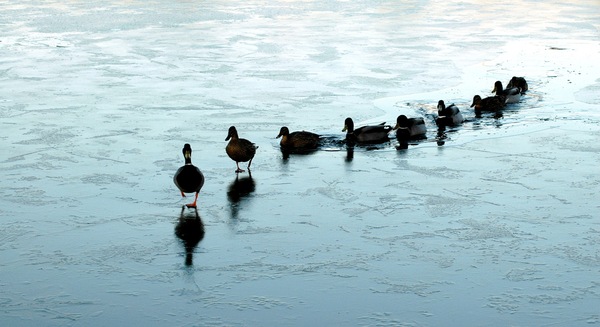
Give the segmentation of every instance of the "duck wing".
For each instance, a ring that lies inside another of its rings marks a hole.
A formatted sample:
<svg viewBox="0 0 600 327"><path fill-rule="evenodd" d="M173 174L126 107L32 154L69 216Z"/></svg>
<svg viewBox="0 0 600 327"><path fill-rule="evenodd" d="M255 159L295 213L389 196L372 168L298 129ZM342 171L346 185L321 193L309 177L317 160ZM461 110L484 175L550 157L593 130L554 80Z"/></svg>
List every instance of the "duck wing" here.
<svg viewBox="0 0 600 327"><path fill-rule="evenodd" d="M229 157L233 160L237 162L245 162L251 160L254 156L258 147L253 143L245 139L234 139L232 138L226 147L226 151Z"/></svg>
<svg viewBox="0 0 600 327"><path fill-rule="evenodd" d="M521 94L520 88L518 87L510 87L512 88L508 88L502 91L503 95L508 96L512 96L516 95Z"/></svg>
<svg viewBox="0 0 600 327"><path fill-rule="evenodd" d="M382 142L390 139L389 138L388 134L392 129L392 127L388 125L385 125L385 122L377 125L370 125L361 127L355 130L354 134L359 142Z"/></svg>
<svg viewBox="0 0 600 327"><path fill-rule="evenodd" d="M298 131L289 134L287 144L284 146L288 147L302 149L313 149L317 147L320 139L319 135L311 132L303 131Z"/></svg>

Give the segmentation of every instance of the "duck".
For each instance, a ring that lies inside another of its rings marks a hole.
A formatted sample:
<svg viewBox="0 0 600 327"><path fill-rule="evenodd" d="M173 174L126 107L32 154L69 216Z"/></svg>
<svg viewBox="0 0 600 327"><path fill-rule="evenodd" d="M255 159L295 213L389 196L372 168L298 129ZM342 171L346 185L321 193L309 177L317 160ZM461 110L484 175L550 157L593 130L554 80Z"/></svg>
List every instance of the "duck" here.
<svg viewBox="0 0 600 327"><path fill-rule="evenodd" d="M409 118L404 115L399 115L395 126L392 130L396 130L396 135L398 139L404 139L419 138L425 136L427 131L424 119L422 117L416 118Z"/></svg>
<svg viewBox="0 0 600 327"><path fill-rule="evenodd" d="M502 99L504 99L504 103L508 104L511 103L516 103L520 101L521 96L521 92L520 88L516 87L512 87L504 89L503 90L502 82L500 81L496 81L494 85L494 88L492 92Z"/></svg>
<svg viewBox="0 0 600 327"><path fill-rule="evenodd" d="M225 141L229 141L226 147L226 152L229 157L236 162L237 169L236 172L237 173L245 172L239 166L239 162L249 162L247 168L249 171L253 159L255 155L258 146L246 139L239 138L238 133L235 126L231 126L228 131L228 134Z"/></svg>
<svg viewBox="0 0 600 327"><path fill-rule="evenodd" d="M520 88L521 93L524 94L527 90L528 92L528 86L527 82L524 77L521 77L513 76L507 85L507 88L516 87Z"/></svg>
<svg viewBox="0 0 600 327"><path fill-rule="evenodd" d="M481 111L487 111L496 112L497 117L505 105L501 98L497 96L487 97L482 99L478 94L473 97L473 101L470 107L474 108L476 116L481 118Z"/></svg>
<svg viewBox="0 0 600 327"><path fill-rule="evenodd" d="M290 133L288 127L282 126L280 131L276 138L281 138L280 144L281 150L292 151L300 151L313 150L317 148L319 144L320 136L314 133L306 131L297 131Z"/></svg>
<svg viewBox="0 0 600 327"><path fill-rule="evenodd" d="M463 116L459 109L455 104L451 104L450 106L446 107L443 100L439 100L437 108L438 110L438 117L436 120L436 124L441 127L444 126L448 126L461 124L464 120Z"/></svg>
<svg viewBox="0 0 600 327"><path fill-rule="evenodd" d="M392 129L390 125L385 125L385 122L381 123L377 125L370 125L364 126L354 129L354 124L352 118L349 117L345 119L344 126L342 132L347 132L346 137L346 142L373 143L382 143L390 140L388 134Z"/></svg>
<svg viewBox="0 0 600 327"><path fill-rule="evenodd" d="M181 166L176 172L173 178L175 184L181 192L182 197L185 197L185 193L195 193L194 202L185 205L189 208L196 208L198 195L205 182L205 179L203 174L198 167L194 166L191 161L192 149L190 144L186 143L182 150L185 162L184 166Z"/></svg>

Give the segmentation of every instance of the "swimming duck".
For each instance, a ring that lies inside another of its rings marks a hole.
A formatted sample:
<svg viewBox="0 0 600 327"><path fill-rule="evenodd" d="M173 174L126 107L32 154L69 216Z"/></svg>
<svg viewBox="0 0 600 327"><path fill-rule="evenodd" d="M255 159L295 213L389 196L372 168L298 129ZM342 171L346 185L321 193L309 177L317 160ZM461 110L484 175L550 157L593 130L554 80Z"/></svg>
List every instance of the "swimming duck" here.
<svg viewBox="0 0 600 327"><path fill-rule="evenodd" d="M521 92L519 88L518 87L514 87L503 89L503 87L501 81L496 81L494 85L494 88L492 92L502 99L504 99L504 103L508 104L509 103L516 103L520 101L521 96Z"/></svg>
<svg viewBox="0 0 600 327"><path fill-rule="evenodd" d="M436 120L436 124L439 126L448 126L461 124L464 120L463 115L455 104L451 104L450 106L446 107L443 100L439 100L437 108L438 110L438 117Z"/></svg>
<svg viewBox="0 0 600 327"><path fill-rule="evenodd" d="M197 167L192 164L191 160L192 150L190 144L185 144L182 151L185 159L185 165L180 167L176 172L173 178L175 184L181 192L181 196L185 197L185 193L195 193L195 197L193 202L185 205L189 208L196 208L196 204L199 192L203 186L204 182L204 175Z"/></svg>
<svg viewBox="0 0 600 327"><path fill-rule="evenodd" d="M245 172L239 166L239 162L248 162L248 170L250 170L250 166L255 154L258 147L253 143L247 140L238 137L238 133L235 127L231 126L228 131L228 135L225 140L226 141L230 140L226 147L226 152L230 158L236 162L237 169L235 173Z"/></svg>
<svg viewBox="0 0 600 327"><path fill-rule="evenodd" d="M395 126L393 129L397 131L396 133L398 139L403 138L419 138L425 136L426 132L427 132L425 122L423 118L408 118L404 115L399 115Z"/></svg>
<svg viewBox="0 0 600 327"><path fill-rule="evenodd" d="M528 85L524 77L519 77L513 76L507 85L507 88L516 87L520 88L522 94L524 94L528 89Z"/></svg>
<svg viewBox="0 0 600 327"><path fill-rule="evenodd" d="M380 143L384 142L389 141L388 133L392 130L391 126L385 124L385 122L375 125L363 126L357 129L354 129L354 124L352 119L349 117L345 119L344 127L342 131L347 132L346 136L346 140L350 142L369 143Z"/></svg>
<svg viewBox="0 0 600 327"><path fill-rule="evenodd" d="M500 98L496 96L488 97L482 99L478 94L473 97L473 101L470 107L474 107L475 113L477 117L481 117L481 111L487 111L496 112L496 116L501 116L500 110L504 107L504 102Z"/></svg>
<svg viewBox="0 0 600 327"><path fill-rule="evenodd" d="M276 138L281 138L280 145L282 150L293 151L313 150L317 148L319 144L320 136L314 133L306 131L297 131L290 133L288 127L283 126L285 127L281 127L280 131Z"/></svg>

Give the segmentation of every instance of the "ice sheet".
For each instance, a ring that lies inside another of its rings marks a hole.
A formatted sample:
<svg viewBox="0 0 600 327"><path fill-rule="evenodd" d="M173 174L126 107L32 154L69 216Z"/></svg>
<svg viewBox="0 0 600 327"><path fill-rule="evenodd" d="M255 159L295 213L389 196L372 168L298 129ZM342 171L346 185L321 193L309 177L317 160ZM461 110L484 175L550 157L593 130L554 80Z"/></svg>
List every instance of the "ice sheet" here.
<svg viewBox="0 0 600 327"><path fill-rule="evenodd" d="M599 265L600 226L598 212L600 144L600 71L598 67L600 6L596 1L499 3L484 1L279 1L130 1L124 2L0 1L0 126L0 257L0 320L4 325L80 326L133 325L162 326L587 326L600 324ZM399 114L426 117L428 137L410 142L408 150L396 151L396 140L374 147L357 147L350 153L343 144L343 120L350 115L358 125L384 122L393 124ZM473 95L490 96L495 79L506 83L513 75L526 77L530 89L521 102L506 109L502 118L475 118L470 106ZM207 180L198 200L199 225L181 198L171 179L182 162L182 144L192 143L194 163L202 169ZM283 125L293 130L309 130L328 136L328 144L312 154L283 157L275 137ZM228 126L260 146L251 171L235 177L235 164L224 152ZM434 120L438 99L458 105L468 121L438 134Z"/></svg>

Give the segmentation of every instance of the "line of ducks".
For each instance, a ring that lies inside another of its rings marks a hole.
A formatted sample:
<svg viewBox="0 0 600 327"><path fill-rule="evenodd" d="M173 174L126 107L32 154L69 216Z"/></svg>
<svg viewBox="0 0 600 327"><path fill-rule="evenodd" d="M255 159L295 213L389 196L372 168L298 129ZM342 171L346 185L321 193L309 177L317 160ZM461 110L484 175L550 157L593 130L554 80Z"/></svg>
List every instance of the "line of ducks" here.
<svg viewBox="0 0 600 327"><path fill-rule="evenodd" d="M493 92L496 94L494 96L488 97L482 99L479 95L475 95L471 107L473 107L475 111L476 117L481 117L482 111L494 112L496 117L501 116L501 111L505 106L507 104L516 103L520 101L521 97L528 89L528 85L526 81L523 77L512 77L504 90L501 81L495 81Z"/></svg>
<svg viewBox="0 0 600 327"><path fill-rule="evenodd" d="M346 132L346 144L350 146L357 144L375 144L389 141L389 133L396 130L396 137L400 144L399 149L407 149L408 141L412 139L424 138L427 131L424 118L409 118L404 115L399 115L393 128L384 122L377 125L369 125L355 128L353 120L349 117L345 119L343 132ZM524 78L514 76L509 82L505 89L500 81L496 81L493 90L494 96L482 98L478 95L474 96L471 106L475 110L476 117L480 117L483 111L494 112L496 117L501 116L501 111L507 104L519 102L521 97L528 89L528 84ZM173 180L183 196L187 193L195 193L194 202L185 205L189 208L196 208L198 195L205 182L203 173L191 161L192 150L190 144L185 144L182 150L185 162L175 173ZM283 126L276 138L281 138L280 145L282 151L289 153L301 153L317 149L321 140L321 136L313 132L303 131L290 132L288 127ZM239 162L248 162L247 170L249 170L258 146L246 139L240 138L235 127L231 126L225 141L229 141L225 149L227 154L236 164L236 173L245 172L239 167ZM456 104L446 106L443 100L439 100L437 108L439 113L435 123L441 128L460 124L465 120Z"/></svg>

